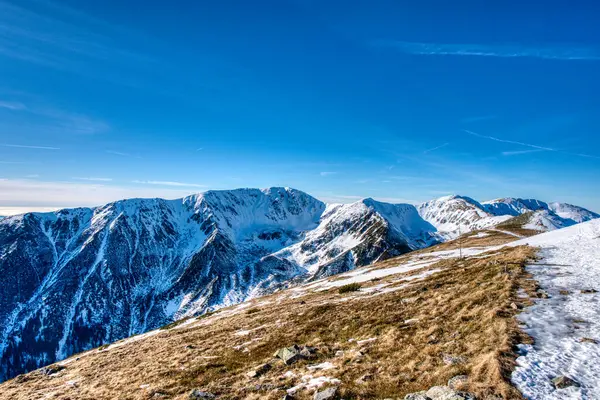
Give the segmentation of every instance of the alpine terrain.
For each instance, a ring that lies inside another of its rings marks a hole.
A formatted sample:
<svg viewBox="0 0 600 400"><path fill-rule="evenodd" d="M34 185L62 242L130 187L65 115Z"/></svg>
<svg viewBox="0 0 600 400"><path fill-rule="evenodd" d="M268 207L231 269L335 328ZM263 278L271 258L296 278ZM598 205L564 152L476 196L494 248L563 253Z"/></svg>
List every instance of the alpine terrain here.
<svg viewBox="0 0 600 400"><path fill-rule="evenodd" d="M448 196L416 206L405 204L389 204L367 199L351 204L326 204L300 191L287 188L211 191L176 200L148 199L123 200L94 208L67 209L49 213L32 213L4 218L0 222L0 274L4 277L0 292L0 381L66 358L73 354L155 329L171 322L246 301L289 287L300 285L444 242L467 232L489 228L504 232L517 224L521 230L511 236L557 229L599 217L595 213L573 205L510 198L481 203L464 196Z"/></svg>

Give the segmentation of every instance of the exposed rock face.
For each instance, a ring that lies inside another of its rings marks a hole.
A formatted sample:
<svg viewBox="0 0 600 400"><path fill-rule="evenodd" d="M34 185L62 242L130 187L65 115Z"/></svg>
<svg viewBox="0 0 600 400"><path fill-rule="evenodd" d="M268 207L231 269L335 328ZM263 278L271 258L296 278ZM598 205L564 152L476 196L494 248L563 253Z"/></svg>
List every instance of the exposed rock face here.
<svg viewBox="0 0 600 400"><path fill-rule="evenodd" d="M0 219L0 380L52 363L69 355L153 329L178 319L268 293L277 289L342 272L437 243L445 238L439 231L457 224L472 229L489 224L489 218L499 218L500 208L458 196L438 200L417 207L406 204L388 204L369 199L346 205L327 205L301 191L285 188L246 189L207 192L176 200L148 199L123 200L95 208L68 209L50 213L33 213ZM589 211L563 204L549 205L542 202L558 217L583 220L596 216ZM514 206L506 212L517 213L524 207Z"/></svg>
<svg viewBox="0 0 600 400"><path fill-rule="evenodd" d="M177 200L147 199L123 200L100 207L63 210L52 213L32 213L0 220L0 273L3 277L0 293L0 381L64 358L71 354L156 328L179 318L204 312L212 308L236 303L289 285L290 281L301 282L344 271L431 244L434 228L419 217L415 207L408 205L387 205L367 200L353 204L329 206L300 191L284 188L274 188L265 190L251 189L207 192Z"/></svg>

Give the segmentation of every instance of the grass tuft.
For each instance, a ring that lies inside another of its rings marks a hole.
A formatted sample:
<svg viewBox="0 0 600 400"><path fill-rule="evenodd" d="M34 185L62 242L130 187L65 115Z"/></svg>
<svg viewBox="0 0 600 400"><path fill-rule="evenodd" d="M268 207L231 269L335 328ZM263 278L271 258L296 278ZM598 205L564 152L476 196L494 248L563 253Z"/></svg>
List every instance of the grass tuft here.
<svg viewBox="0 0 600 400"><path fill-rule="evenodd" d="M348 293L350 292L354 292L360 290L361 286L359 283L352 283L339 287L338 292L340 294Z"/></svg>

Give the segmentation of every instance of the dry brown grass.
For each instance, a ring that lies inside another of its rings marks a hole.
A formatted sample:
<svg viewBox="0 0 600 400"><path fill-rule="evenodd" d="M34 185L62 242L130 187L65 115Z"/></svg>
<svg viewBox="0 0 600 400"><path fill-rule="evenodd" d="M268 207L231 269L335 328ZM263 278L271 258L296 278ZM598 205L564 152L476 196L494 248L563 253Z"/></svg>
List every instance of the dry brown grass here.
<svg viewBox="0 0 600 400"><path fill-rule="evenodd" d="M511 303L523 304L517 293L519 286L534 294L537 286L524 271L525 262L534 256L534 250L525 246L503 249L484 258L452 259L441 261L431 267L442 271L408 285L397 283L398 291L376 295L363 289L391 280L387 278L374 282L362 284L362 290L341 295L334 289L324 292L309 292L299 298L291 298L288 290L255 301L247 308L233 315L224 310L201 320L196 327L174 326L148 338L102 351L90 351L68 364L66 369L52 376L43 376L37 371L0 384L0 399L143 399L158 398L184 399L194 387L218 394L220 399L280 399L288 388L298 384L303 374L323 375L339 379L342 397L346 399L402 398L407 393L446 383L448 379L457 374L469 374L468 389L483 398L488 395L498 395L505 399L521 399L519 392L510 385L508 378L514 365L516 344L528 341L519 329ZM248 378L245 373L265 362L271 362L275 349L296 343L314 346L318 349L315 359L300 361L288 367L281 362L273 362L273 368L259 378ZM319 372L308 372L307 365L325 361L333 362L335 369ZM311 399L312 391L300 391L296 399ZM453 357L457 364L445 364L444 359ZM372 378L359 383L357 379L370 374ZM398 264L398 260L388 261L384 265ZM297 377L283 376L291 370ZM377 340L359 342L370 337ZM243 336L242 330L251 330Z"/></svg>

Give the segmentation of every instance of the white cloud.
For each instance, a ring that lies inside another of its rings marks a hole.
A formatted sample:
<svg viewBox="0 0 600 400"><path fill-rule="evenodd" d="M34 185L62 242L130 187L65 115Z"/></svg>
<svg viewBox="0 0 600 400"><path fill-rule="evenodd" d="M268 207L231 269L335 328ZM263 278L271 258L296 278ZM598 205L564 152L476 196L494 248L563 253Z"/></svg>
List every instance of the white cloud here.
<svg viewBox="0 0 600 400"><path fill-rule="evenodd" d="M458 44L436 43L412 42L385 40L381 40L371 43L377 47L384 47L393 48L404 53L422 55L472 56L483 57L520 58L533 58L563 60L600 60L600 50L590 47L566 47L556 46L534 47L517 44L499 45L477 44Z"/></svg>
<svg viewBox="0 0 600 400"><path fill-rule="evenodd" d="M0 181L0 215L5 215L1 210L6 209L26 211L50 208L54 209L58 208L90 206L96 206L127 198L154 198L158 197L170 199L181 198L194 192L192 190L158 187L127 187L97 183L56 181L51 182L23 179L6 179Z"/></svg>
<svg viewBox="0 0 600 400"><path fill-rule="evenodd" d="M320 176L324 177L329 176L335 175L339 172L329 171L323 171L325 172L320 172Z"/></svg>

